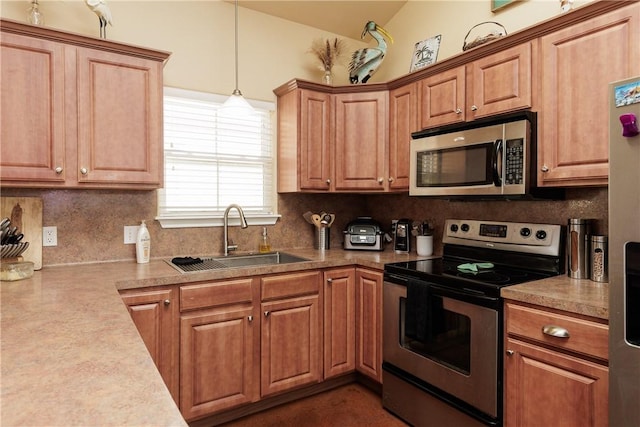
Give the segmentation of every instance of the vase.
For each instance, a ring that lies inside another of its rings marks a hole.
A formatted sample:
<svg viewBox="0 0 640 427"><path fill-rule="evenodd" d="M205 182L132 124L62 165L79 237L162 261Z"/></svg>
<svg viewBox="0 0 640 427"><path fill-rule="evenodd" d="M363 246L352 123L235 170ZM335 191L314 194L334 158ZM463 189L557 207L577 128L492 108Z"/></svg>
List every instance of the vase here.
<svg viewBox="0 0 640 427"><path fill-rule="evenodd" d="M27 22L33 25L38 25L40 26L44 24L44 17L42 13L39 8L38 0L33 0L30 7L27 12Z"/></svg>
<svg viewBox="0 0 640 427"><path fill-rule="evenodd" d="M327 85L332 85L333 81L333 76L331 70L325 70L323 78L323 83Z"/></svg>

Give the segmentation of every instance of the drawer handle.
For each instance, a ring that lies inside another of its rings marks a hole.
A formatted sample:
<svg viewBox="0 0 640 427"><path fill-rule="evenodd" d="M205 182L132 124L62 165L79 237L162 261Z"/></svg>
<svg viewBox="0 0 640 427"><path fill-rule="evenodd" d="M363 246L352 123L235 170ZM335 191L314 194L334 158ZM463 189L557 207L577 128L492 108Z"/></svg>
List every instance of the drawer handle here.
<svg viewBox="0 0 640 427"><path fill-rule="evenodd" d="M560 338L569 338L570 336L569 331L564 328L558 326L552 325L546 325L542 327L542 332L547 335Z"/></svg>

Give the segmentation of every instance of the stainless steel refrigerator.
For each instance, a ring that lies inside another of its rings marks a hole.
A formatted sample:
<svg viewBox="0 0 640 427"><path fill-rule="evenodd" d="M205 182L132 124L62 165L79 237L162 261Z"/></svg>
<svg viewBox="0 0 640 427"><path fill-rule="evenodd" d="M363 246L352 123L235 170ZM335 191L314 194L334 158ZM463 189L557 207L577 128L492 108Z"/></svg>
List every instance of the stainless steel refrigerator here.
<svg viewBox="0 0 640 427"><path fill-rule="evenodd" d="M609 334L609 419L611 427L626 426L640 426L640 135L638 131L640 116L640 76L609 84L610 115L609 234Z"/></svg>

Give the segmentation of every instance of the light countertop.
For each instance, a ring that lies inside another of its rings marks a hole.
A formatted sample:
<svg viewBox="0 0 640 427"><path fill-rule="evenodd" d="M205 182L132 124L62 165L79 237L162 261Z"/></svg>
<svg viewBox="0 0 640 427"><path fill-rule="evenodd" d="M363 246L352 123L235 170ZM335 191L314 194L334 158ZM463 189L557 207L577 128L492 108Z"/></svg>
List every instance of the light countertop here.
<svg viewBox="0 0 640 427"><path fill-rule="evenodd" d="M311 260L301 263L218 270L194 273L180 273L163 259L155 259L147 264L137 264L133 261L45 267L26 280L0 283L1 326L1 413L3 426L45 425L50 426L97 425L138 426L186 426L185 422L163 382L120 297L118 290L189 283L252 275L274 274L311 269L356 265L382 270L385 263L404 261L418 258L415 254L399 255L388 249L382 252L332 250L296 250L285 251ZM607 319L608 314L608 285L570 279L563 276L502 289L504 297Z"/></svg>

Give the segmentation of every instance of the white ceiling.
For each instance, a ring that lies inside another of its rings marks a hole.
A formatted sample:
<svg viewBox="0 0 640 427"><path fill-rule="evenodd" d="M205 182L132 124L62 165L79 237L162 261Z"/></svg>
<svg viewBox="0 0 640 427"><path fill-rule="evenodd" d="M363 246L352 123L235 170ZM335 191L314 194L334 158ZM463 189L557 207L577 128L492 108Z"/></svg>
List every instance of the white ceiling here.
<svg viewBox="0 0 640 427"><path fill-rule="evenodd" d="M348 1L330 0L298 0L290 1L252 0L239 0L239 6L257 11L354 39L360 38L365 25L369 20L383 26L406 4L408 0L352 0Z"/></svg>

